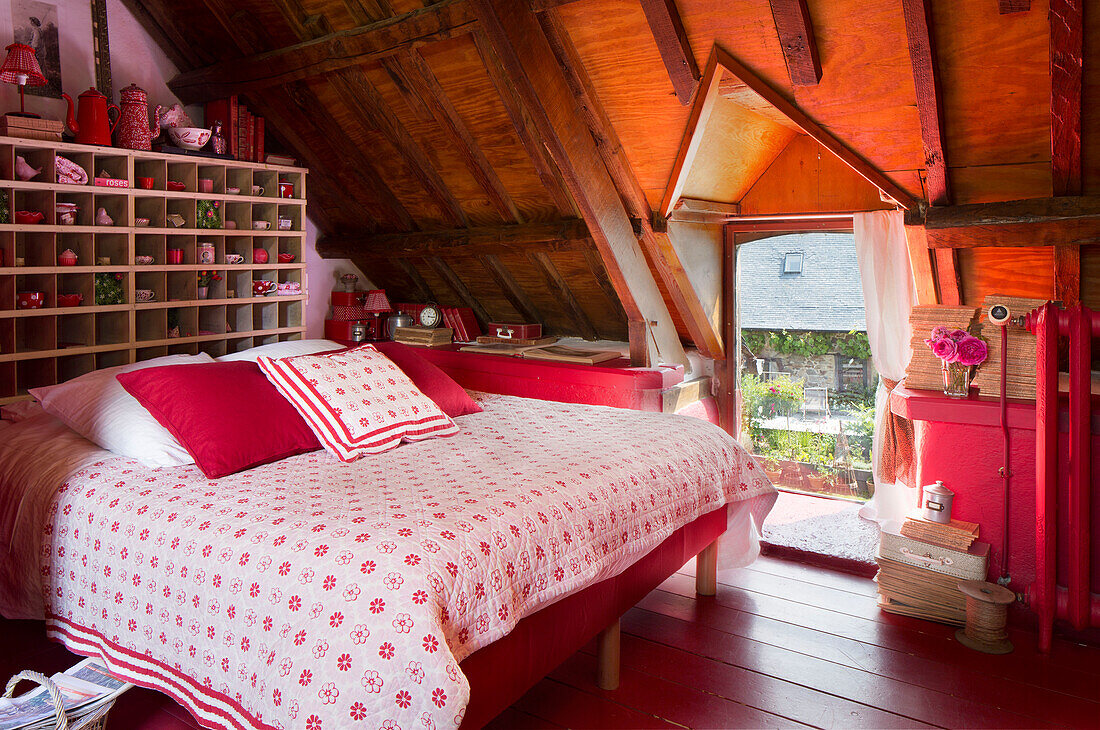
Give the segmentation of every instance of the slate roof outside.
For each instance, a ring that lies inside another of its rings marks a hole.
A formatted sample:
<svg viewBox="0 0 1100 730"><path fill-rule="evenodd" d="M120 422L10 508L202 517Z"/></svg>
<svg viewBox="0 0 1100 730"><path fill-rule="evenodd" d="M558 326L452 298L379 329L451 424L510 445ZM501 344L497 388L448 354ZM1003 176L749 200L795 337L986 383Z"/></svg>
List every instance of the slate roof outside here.
<svg viewBox="0 0 1100 730"><path fill-rule="evenodd" d="M866 331L865 311L853 233L814 232L783 235L740 244L737 252L740 323L743 329L841 332ZM803 253L802 274L783 274L785 253Z"/></svg>

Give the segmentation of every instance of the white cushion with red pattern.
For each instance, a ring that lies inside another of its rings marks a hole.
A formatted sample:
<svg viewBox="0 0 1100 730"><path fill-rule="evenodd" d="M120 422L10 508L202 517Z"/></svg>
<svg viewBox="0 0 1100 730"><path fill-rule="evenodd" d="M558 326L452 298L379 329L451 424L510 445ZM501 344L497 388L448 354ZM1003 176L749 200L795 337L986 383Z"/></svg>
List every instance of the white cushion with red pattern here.
<svg viewBox="0 0 1100 730"><path fill-rule="evenodd" d="M458 430L454 423L431 399L424 395L396 365L370 344L348 350L276 359L261 356L257 363L276 388L299 412L327 450L345 462L353 461L366 454L379 453L395 447L403 441L418 441L437 436L451 436Z"/></svg>

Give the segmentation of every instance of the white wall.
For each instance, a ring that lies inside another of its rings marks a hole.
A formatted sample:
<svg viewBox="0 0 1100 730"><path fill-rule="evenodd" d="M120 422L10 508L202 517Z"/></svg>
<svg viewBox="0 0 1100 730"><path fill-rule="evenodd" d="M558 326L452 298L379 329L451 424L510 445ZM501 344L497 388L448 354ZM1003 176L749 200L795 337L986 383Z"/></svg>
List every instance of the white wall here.
<svg viewBox="0 0 1100 730"><path fill-rule="evenodd" d="M120 0L107 0L114 103L118 102L118 91L134 82L148 93L151 107L159 104L167 107L178 101L165 84L177 74L177 69ZM90 3L86 0L53 0L57 6L63 90L76 102L78 95L95 84ZM314 252L318 231L311 221L307 221L305 251L308 292L305 320L308 337L323 337L323 321L328 311L329 293L341 274L349 272L358 273L361 288L367 285L365 278L349 260L323 260ZM67 108L66 101L26 95L26 110L50 118L64 120ZM0 50L13 40L13 30L10 0L0 0ZM14 85L0 83L0 112L19 109L18 91ZM202 118L201 107L189 107L188 111L198 122Z"/></svg>

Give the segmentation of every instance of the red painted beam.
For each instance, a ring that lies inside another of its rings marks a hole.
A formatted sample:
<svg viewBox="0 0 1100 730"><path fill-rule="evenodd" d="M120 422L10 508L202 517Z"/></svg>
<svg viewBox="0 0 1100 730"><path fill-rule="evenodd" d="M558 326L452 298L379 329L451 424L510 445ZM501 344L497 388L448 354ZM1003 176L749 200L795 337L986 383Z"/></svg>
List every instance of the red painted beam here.
<svg viewBox="0 0 1100 730"><path fill-rule="evenodd" d="M952 202L943 142L944 134L944 121L933 34L931 0L902 0L902 5L915 88L918 114L922 135L925 160L927 194L928 200L932 205L947 205Z"/></svg>
<svg viewBox="0 0 1100 730"><path fill-rule="evenodd" d="M1083 50L1083 0L1051 0L1049 12L1050 34L1051 118L1051 140L1053 187L1055 195L1080 195L1082 187L1081 132L1081 106Z"/></svg>
<svg viewBox="0 0 1100 730"><path fill-rule="evenodd" d="M1091 334L1093 313L1087 308L1077 305L1070 310L1069 391L1069 489L1066 513L1068 518L1066 527L1069 534L1068 575L1068 618L1078 631L1090 626L1090 534L1091 450Z"/></svg>
<svg viewBox="0 0 1100 730"><path fill-rule="evenodd" d="M642 9L650 26L654 38L678 99L683 106L689 104L699 83L700 73L692 50L675 4L674 0L640 0Z"/></svg>
<svg viewBox="0 0 1100 730"><path fill-rule="evenodd" d="M785 62L792 85L816 85L821 79L822 71L811 20L806 0L770 0L771 12L782 49Z"/></svg>
<svg viewBox="0 0 1100 730"><path fill-rule="evenodd" d="M1051 646L1056 609L1057 559L1058 429L1058 320L1056 307L1049 303L1040 308L1034 326L1028 326L1036 335L1037 396L1036 409L1036 579L1034 585L1032 608L1039 616L1039 651L1048 652Z"/></svg>

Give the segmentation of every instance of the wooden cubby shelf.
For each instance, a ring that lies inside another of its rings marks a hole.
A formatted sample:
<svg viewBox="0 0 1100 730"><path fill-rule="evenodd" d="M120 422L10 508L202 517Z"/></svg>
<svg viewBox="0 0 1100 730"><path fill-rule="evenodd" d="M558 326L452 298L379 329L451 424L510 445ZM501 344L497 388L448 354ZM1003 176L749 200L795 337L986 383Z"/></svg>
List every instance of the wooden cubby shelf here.
<svg viewBox="0 0 1100 730"><path fill-rule="evenodd" d="M215 357L260 345L303 338L307 279L303 262L307 169L301 168L22 139L0 136L0 187L8 198L8 222L0 227L0 404L26 397L28 388L58 383L97 369L169 355L205 352ZM117 274L123 292L124 303L95 304L96 274ZM87 185L56 183L56 156L65 156L90 174ZM252 280L301 283L301 294L252 296ZM217 200L223 228L195 228L200 200ZM22 156L41 173L30 181L14 180L15 156ZM197 271L216 271L222 278L211 285L206 298L198 298ZM44 292L46 304L40 309L19 309L21 292ZM62 224L54 209L59 202L78 205L74 224ZM14 223L17 210L40 211L46 219L38 224ZM102 171L127 182L128 187L95 186L94 178ZM276 197L281 180L294 183L294 198ZM78 306L57 306L57 296L81 294ZM59 255L67 249L77 253L76 265L60 265ZM98 209L104 208L114 223L100 226L96 221ZM267 263L254 263L253 251L261 248L268 256ZM278 253L294 253L294 263L277 263ZM152 290L153 301L138 301L138 290ZM166 190L169 180L184 183L183 191ZM138 187L138 178L153 178L153 188ZM212 180L211 192L200 192L200 180ZM291 230L278 230L279 218L290 219ZM169 263L169 253L178 249L182 263ZM214 262L202 262L202 253L212 247ZM242 263L226 264L226 255L241 255ZM268 230L254 230L252 221L266 221ZM251 195L253 185L263 187L262 195ZM173 226L175 214L183 218L183 226ZM138 257L149 256L153 263L138 263ZM227 193L227 187L238 187L240 194Z"/></svg>

